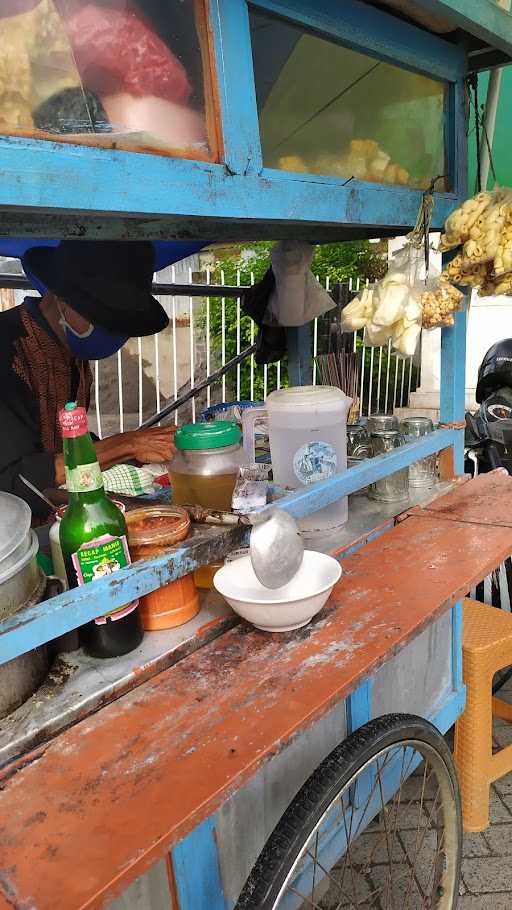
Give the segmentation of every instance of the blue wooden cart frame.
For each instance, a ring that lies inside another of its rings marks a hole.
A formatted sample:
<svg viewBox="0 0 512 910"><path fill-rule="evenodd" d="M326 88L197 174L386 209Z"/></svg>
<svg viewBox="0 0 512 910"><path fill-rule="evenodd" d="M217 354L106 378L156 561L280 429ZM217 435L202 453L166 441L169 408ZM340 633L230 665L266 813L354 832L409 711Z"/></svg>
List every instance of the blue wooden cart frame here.
<svg viewBox="0 0 512 910"><path fill-rule="evenodd" d="M204 231L220 218L251 235L260 223L287 222L291 231L297 224L321 226L326 231L364 228L375 236L392 227L398 233L413 225L421 198L420 190L351 181L347 187L340 179L263 169L251 51L248 5L244 0L211 0L209 11L213 33L222 119L225 164L214 164L41 141L0 137L0 205L7 228L10 214L15 212L17 234L40 233L51 214L52 231L72 211L79 227L81 216L88 215L88 227L109 224L109 232L123 237L131 217L145 215L143 234L161 237L167 220L175 231L177 215L184 230ZM436 194L433 227L440 228L447 214L463 199L466 189L466 121L464 81L467 65L463 49L357 0L258 0L255 7L290 19L348 46L447 82L446 124L447 161L453 192ZM104 613L106 602L111 610L191 571L195 566L185 548L170 557L160 557L118 573L114 579L69 592L16 615L0 626L0 663L13 658ZM428 455L452 447L456 474L463 471L463 433L449 427L321 483L292 494L281 502L282 507L298 518ZM455 326L442 332L441 422L449 426L464 419L466 313L457 314ZM292 376L300 377L301 340L300 334L290 366Z"/></svg>
<svg viewBox="0 0 512 910"><path fill-rule="evenodd" d="M222 123L224 162L217 164L0 136L0 205L3 234L11 236L180 237L216 238L222 229L237 237L277 236L285 228L332 240L352 236L381 236L387 232L403 233L414 224L422 193L418 190L353 181L346 185L337 178L284 172L263 167L252 62L248 6L245 0L209 0L209 16L213 37ZM256 0L254 7L289 19L355 49L447 83L446 136L451 192L436 194L432 228L440 229L448 213L464 198L467 189L465 79L468 69L467 55L460 46L358 0ZM188 573L199 564L184 547L171 556L163 556L118 572L115 577L66 593L22 612L0 624L0 663L4 663L119 606ZM463 473L463 432L457 425L464 421L466 313L458 313L453 328L442 329L441 424L445 427L392 453L371 460L343 474L287 496L279 505L298 519L430 454L452 449L455 474ZM181 909L225 907L216 859L213 820L206 821L172 851ZM512 57L512 18L490 0L416 0L422 10L445 15L454 26L464 29L506 58ZM462 709L464 697L461 664L461 604L452 610L452 693L432 719L442 731L449 728ZM351 731L369 719L371 711L371 680L360 687L348 700L348 724ZM290 375L300 376L301 337L299 333ZM187 872L200 863L207 876L192 878Z"/></svg>

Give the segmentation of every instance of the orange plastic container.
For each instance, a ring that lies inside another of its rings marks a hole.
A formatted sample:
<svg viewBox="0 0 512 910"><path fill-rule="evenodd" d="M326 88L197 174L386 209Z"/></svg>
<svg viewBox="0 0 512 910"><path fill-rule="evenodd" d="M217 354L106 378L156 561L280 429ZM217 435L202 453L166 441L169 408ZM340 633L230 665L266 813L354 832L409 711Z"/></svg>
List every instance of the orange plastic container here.
<svg viewBox="0 0 512 910"><path fill-rule="evenodd" d="M189 574L169 584L146 595L140 599L140 611L143 627L147 631L167 629L183 625L198 614L200 608L199 595L195 584L193 575Z"/></svg>
<svg viewBox="0 0 512 910"><path fill-rule="evenodd" d="M213 589L213 579L216 573L224 564L223 561L202 566L195 570L194 575L195 584L198 588L205 589Z"/></svg>
<svg viewBox="0 0 512 910"><path fill-rule="evenodd" d="M126 516L127 520L130 554L134 562L167 553L171 547L186 537L190 528L190 519L184 510L174 507L152 506L134 510ZM200 608L199 597L192 573L140 598L140 612L144 630L148 631L168 629L185 624L197 614Z"/></svg>

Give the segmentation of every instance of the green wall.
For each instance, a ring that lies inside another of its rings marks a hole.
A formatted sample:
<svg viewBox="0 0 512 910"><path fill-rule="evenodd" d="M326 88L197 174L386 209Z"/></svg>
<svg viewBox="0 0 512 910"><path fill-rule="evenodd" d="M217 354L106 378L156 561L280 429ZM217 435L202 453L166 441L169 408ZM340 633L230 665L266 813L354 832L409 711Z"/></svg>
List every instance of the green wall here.
<svg viewBox="0 0 512 910"><path fill-rule="evenodd" d="M493 157L498 183L512 187L512 125L510 121L510 113L512 109L512 65L503 69L500 95L493 146ZM473 115L470 119L470 131L468 147L469 165L469 196L475 191L476 172L476 149L474 130L474 119ZM488 81L488 74L484 73L479 78L479 104L485 104ZM494 180L490 171L488 183L489 188L493 188Z"/></svg>

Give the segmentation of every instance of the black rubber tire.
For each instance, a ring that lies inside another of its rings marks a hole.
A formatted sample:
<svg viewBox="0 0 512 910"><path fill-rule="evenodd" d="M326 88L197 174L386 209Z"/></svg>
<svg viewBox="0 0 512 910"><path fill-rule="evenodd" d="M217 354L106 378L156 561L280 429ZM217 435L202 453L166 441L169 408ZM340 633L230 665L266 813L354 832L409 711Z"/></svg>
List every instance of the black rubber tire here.
<svg viewBox="0 0 512 910"><path fill-rule="evenodd" d="M373 720L357 730L330 753L305 783L278 823L255 864L236 905L235 910L272 910L284 882L307 840L326 809L364 765L383 749L411 740L426 744L436 751L446 769L453 797L457 823L457 850L454 893L451 907L455 910L458 897L462 851L462 819L459 786L451 753L443 737L432 724L418 716L403 714L390 714Z"/></svg>

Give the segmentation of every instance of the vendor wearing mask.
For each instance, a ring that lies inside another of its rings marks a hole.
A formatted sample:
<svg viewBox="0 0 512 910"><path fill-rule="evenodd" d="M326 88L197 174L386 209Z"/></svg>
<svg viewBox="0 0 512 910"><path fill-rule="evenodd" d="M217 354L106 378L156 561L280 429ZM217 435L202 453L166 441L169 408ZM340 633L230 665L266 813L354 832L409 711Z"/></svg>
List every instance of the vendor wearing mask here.
<svg viewBox="0 0 512 910"><path fill-rule="evenodd" d="M19 478L20 473L41 490L59 487L65 480L58 412L68 400L74 400L87 409L89 405L92 377L89 361L108 357L117 352L129 338L156 334L168 325L167 314L151 293L154 264L153 246L145 242L112 242L64 241L57 248L39 247L29 249L23 260L25 270L34 280L34 284L48 289L42 298L26 298L22 305L0 314L0 489L15 494L26 500L37 518L47 518L44 503L31 493ZM174 451L173 440L174 428L164 427L123 433L95 442L98 459L103 470L117 463L158 463L168 461Z"/></svg>

